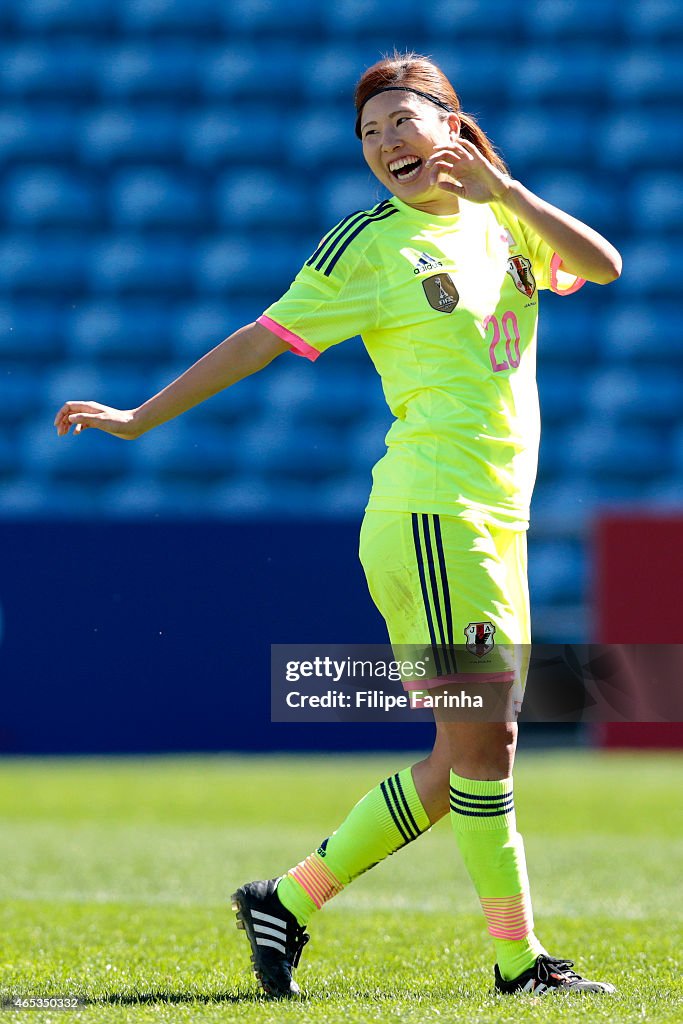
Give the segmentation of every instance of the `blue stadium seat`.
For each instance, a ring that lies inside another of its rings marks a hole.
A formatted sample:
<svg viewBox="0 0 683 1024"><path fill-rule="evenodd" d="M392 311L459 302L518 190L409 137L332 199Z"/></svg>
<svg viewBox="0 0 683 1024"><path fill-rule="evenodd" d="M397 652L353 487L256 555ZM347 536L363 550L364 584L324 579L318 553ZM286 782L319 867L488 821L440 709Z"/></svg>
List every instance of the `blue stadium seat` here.
<svg viewBox="0 0 683 1024"><path fill-rule="evenodd" d="M43 400L53 416L66 401L95 401L118 408L128 409L134 407L149 396L151 392L145 371L130 367L124 370L90 364L64 363L60 368L47 374L43 388Z"/></svg>
<svg viewBox="0 0 683 1024"><path fill-rule="evenodd" d="M319 215L327 231L340 220L352 212L371 208L380 201L388 197L388 193L378 183L367 167L345 173L330 173L323 176L319 184L317 200Z"/></svg>
<svg viewBox="0 0 683 1024"><path fill-rule="evenodd" d="M140 474L148 474L160 482L167 480L183 480L208 483L219 481L234 475L237 460L227 432L192 420L188 419L175 420L164 425L164 429L147 435L143 444L136 444L133 459L135 471Z"/></svg>
<svg viewBox="0 0 683 1024"><path fill-rule="evenodd" d="M20 450L15 438L6 433L0 437L0 477L3 487L10 481L16 481L20 476L23 466Z"/></svg>
<svg viewBox="0 0 683 1024"><path fill-rule="evenodd" d="M494 35L489 37L486 43L477 41L463 46L452 46L440 35L439 41L429 52L451 81L461 101L463 110L476 114L482 112L482 104L491 113L500 110L500 101L510 87L509 77L502 40ZM454 5L453 10L457 12L460 5Z"/></svg>
<svg viewBox="0 0 683 1024"><path fill-rule="evenodd" d="M530 172L525 178L525 184L544 199L591 225L597 230L608 232L623 225L624 205L621 189L608 175L599 176L594 172L588 173L579 170L563 172L558 169L551 171Z"/></svg>
<svg viewBox="0 0 683 1024"><path fill-rule="evenodd" d="M242 169L226 171L220 177L216 186L214 210L216 223L224 227L241 229L263 225L270 230L285 227L301 228L311 220L310 189L293 175L287 180L282 173L277 173L259 166Z"/></svg>
<svg viewBox="0 0 683 1024"><path fill-rule="evenodd" d="M657 364L661 367L683 366L683 347L677 343L675 329L679 314L679 306L674 302L650 302L644 301L625 301L613 309L606 310L597 326L596 337L600 339L601 351L606 364L634 359L647 365Z"/></svg>
<svg viewBox="0 0 683 1024"><path fill-rule="evenodd" d="M5 430L11 429L15 424L30 420L35 421L36 409L39 397L39 388L36 378L35 372L21 368L11 367L3 357L3 364L0 370L0 422ZM5 356L0 347L0 357ZM2 317L0 312L0 323Z"/></svg>
<svg viewBox="0 0 683 1024"><path fill-rule="evenodd" d="M175 238L170 239L151 237L143 239L132 235L124 234L108 238L93 247L87 273L88 287L97 293L144 293L168 295L176 298L191 287L191 274L193 259L193 247Z"/></svg>
<svg viewBox="0 0 683 1024"><path fill-rule="evenodd" d="M393 0L389 10L385 0L335 0L334 3L320 5L320 16L322 21L324 34L333 38L362 37L373 34L386 37L388 19L390 20L391 30L394 38L399 34L419 30L422 25L422 12L412 0Z"/></svg>
<svg viewBox="0 0 683 1024"><path fill-rule="evenodd" d="M171 336L174 354L178 360L195 360L240 328L255 321L263 311L263 302L256 299L241 299L236 297L228 303L224 302L219 298L213 301L199 300L179 308L173 319L171 327Z"/></svg>
<svg viewBox="0 0 683 1024"><path fill-rule="evenodd" d="M349 117L343 117L335 107L321 105L312 109L300 108L289 121L285 135L289 139L296 139L296 143L288 153L288 160L293 166L317 173L320 167L329 167L342 168L347 166L355 170L364 166L361 147L353 132L353 128L349 121Z"/></svg>
<svg viewBox="0 0 683 1024"><path fill-rule="evenodd" d="M366 417L351 431L346 443L349 460L354 471L363 475L367 473L368 487L369 492L370 477L369 472L372 467L386 452L385 439L392 422L392 417L389 409L378 409Z"/></svg>
<svg viewBox="0 0 683 1024"><path fill-rule="evenodd" d="M549 363L562 366L575 365L579 358L584 364L593 362L596 354L596 342L594 317L586 297L581 294L561 297L545 291L541 298L541 307L538 334L538 360L540 368Z"/></svg>
<svg viewBox="0 0 683 1024"><path fill-rule="evenodd" d="M544 40L552 38L561 41L572 39L582 40L594 38L604 46L611 41L617 43L619 39L619 19L623 6L631 6L623 0L602 0L598 3L587 0L564 0L560 3L550 3L545 0L536 0L517 12L524 20L525 27L531 35L539 37Z"/></svg>
<svg viewBox="0 0 683 1024"><path fill-rule="evenodd" d="M29 372L36 373L39 367L44 372L45 366L63 354L64 318L64 304L61 299L50 304L33 298L29 300L16 300L0 303L0 359L4 368L13 370L16 364L29 364Z"/></svg>
<svg viewBox="0 0 683 1024"><path fill-rule="evenodd" d="M660 238L656 235L622 243L623 269L618 288L631 299L651 299L661 296L673 298L680 294L678 275L681 248L683 240L680 235L671 239Z"/></svg>
<svg viewBox="0 0 683 1024"><path fill-rule="evenodd" d="M80 131L79 117L75 112L59 104L49 104L33 102L26 102L10 106L6 104L0 112L0 161L5 168L16 162L44 162L48 160L69 161L75 159Z"/></svg>
<svg viewBox="0 0 683 1024"><path fill-rule="evenodd" d="M540 474L534 492L531 508L531 537L583 537L585 531L592 520L594 504L596 496L593 479L590 475L576 475L568 473L565 468L561 476L554 475L552 470L546 474ZM548 464L549 458L546 442L546 434L544 431L541 443L541 463Z"/></svg>
<svg viewBox="0 0 683 1024"><path fill-rule="evenodd" d="M552 540L538 540L529 542L529 584L532 601L540 603L565 603L580 602L585 598L586 580L586 556L578 540L550 541Z"/></svg>
<svg viewBox="0 0 683 1024"><path fill-rule="evenodd" d="M183 128L180 139L187 162L203 169L231 169L242 165L271 163L282 153L286 153L287 162L295 155L299 141L286 133L286 121L280 116L274 118L272 107L240 101L238 110L228 101L225 106L202 107L196 117L189 118Z"/></svg>
<svg viewBox="0 0 683 1024"><path fill-rule="evenodd" d="M36 480L25 473L16 480L5 482L0 490L0 518L13 520L24 519L34 520L45 519L55 520L64 516L65 514L54 489L48 483Z"/></svg>
<svg viewBox="0 0 683 1024"><path fill-rule="evenodd" d="M201 86L204 96L223 101L227 99L268 102L274 105L281 105L298 92L300 79L307 73L306 52L302 52L291 40L285 48L279 42L255 44L237 44L221 45L198 62L201 73Z"/></svg>
<svg viewBox="0 0 683 1024"><path fill-rule="evenodd" d="M660 41L666 43L683 38L683 21L680 3L676 0L635 0L621 5L621 13L625 29L632 39L638 42L645 40Z"/></svg>
<svg viewBox="0 0 683 1024"><path fill-rule="evenodd" d="M649 233L657 232L661 234L683 230L683 173L673 171L666 173L659 173L639 176L632 184L630 206L632 222L636 228Z"/></svg>
<svg viewBox="0 0 683 1024"><path fill-rule="evenodd" d="M199 48L191 43L160 40L153 43L125 42L120 46L111 47L106 59L97 63L99 94L109 101L147 97L172 98L181 101L188 101L196 96L203 59Z"/></svg>
<svg viewBox="0 0 683 1024"><path fill-rule="evenodd" d="M304 248L306 237L289 240L260 233L256 241L253 236L231 235L229 240L209 241L199 246L196 259L191 266L197 291L204 294L255 299L254 308L263 303L256 315L260 316L264 308L284 293L305 260L315 248L317 240L311 242Z"/></svg>
<svg viewBox="0 0 683 1024"><path fill-rule="evenodd" d="M8 234L0 239L0 290L14 293L55 294L61 298L81 291L85 281L88 256L87 249L83 239L78 239L75 232L63 235L51 233L39 239L33 234Z"/></svg>
<svg viewBox="0 0 683 1024"><path fill-rule="evenodd" d="M586 163L586 155L593 145L594 137L594 127L581 111L566 112L560 116L554 111L540 107L524 106L501 122L496 142L514 174L519 167L533 169L536 174L543 167L577 168L584 170Z"/></svg>
<svg viewBox="0 0 683 1024"><path fill-rule="evenodd" d="M81 483L95 489L103 482L123 477L129 468L131 455L134 446L126 444L97 430L88 431L83 437L68 436L60 439L42 424L33 424L24 430L20 443L20 450L25 465L30 472L40 479Z"/></svg>
<svg viewBox="0 0 683 1024"><path fill-rule="evenodd" d="M276 361L261 382L265 406L275 415L282 416L290 425L298 418L302 407L307 403L315 400L316 393L320 388L320 381L315 379L317 375L311 372L312 368L308 360L295 358L287 359L283 357Z"/></svg>
<svg viewBox="0 0 683 1024"><path fill-rule="evenodd" d="M275 418L270 414L263 422L251 424L234 433L233 450L242 469L249 473L260 473L278 486L281 481L313 485L343 475L349 464L349 453L346 445L341 444L337 436L329 431L319 430L312 436L307 436L300 431L287 426L287 417L281 415Z"/></svg>
<svg viewBox="0 0 683 1024"><path fill-rule="evenodd" d="M581 416L585 407L586 393L590 375L584 370L575 368L571 363L548 363L542 359L539 366L538 380L540 404L545 436L545 424L560 424L567 421L574 421Z"/></svg>
<svg viewBox="0 0 683 1024"><path fill-rule="evenodd" d="M457 4L425 5L418 9L420 23L436 45L449 45L452 50L457 50L462 41L467 41L476 38L488 43L499 41L507 45L525 29L527 22L526 10L522 15L518 8L504 0L487 0L486 7L482 8L481 0L458 0ZM454 80L456 91L465 85ZM430 54L435 52L433 47L428 50Z"/></svg>
<svg viewBox="0 0 683 1024"><path fill-rule="evenodd" d="M581 105L588 101L593 105L603 97L610 75L611 61L609 55L605 53L604 40L594 40L587 43L562 41L560 45L533 46L520 52L515 62L514 80L525 96L525 104L536 104L561 103L560 107L555 107L553 112L557 122L562 122L564 106L571 105L583 109ZM565 8L568 4L555 4L555 8ZM509 74L509 67L503 62L504 71Z"/></svg>
<svg viewBox="0 0 683 1024"><path fill-rule="evenodd" d="M604 418L600 418L600 410L594 410L593 418L567 431L567 443L557 457L563 457L563 466L574 473L593 473L597 482L612 479L625 479L635 483L653 478L659 474L662 456L662 445L659 431L649 428L606 422Z"/></svg>
<svg viewBox="0 0 683 1024"><path fill-rule="evenodd" d="M77 305L69 317L67 334L69 355L78 363L96 361L98 365L115 362L131 366L158 365L159 361L169 357L171 352L171 336L172 312L159 304L134 302L114 303L106 301L88 301Z"/></svg>
<svg viewBox="0 0 683 1024"><path fill-rule="evenodd" d="M219 15L227 35L230 39L239 34L250 40L274 37L278 39L295 37L298 41L301 37L313 36L318 42L320 29L320 16L323 5L315 0L300 0L295 4L284 4L279 0L231 0L229 4L219 3Z"/></svg>
<svg viewBox="0 0 683 1024"><path fill-rule="evenodd" d="M13 8L13 17L18 28L28 34L46 34L66 32L95 34L99 33L108 35L114 27L114 19L115 5L103 3L94 3L90 0L9 0L9 5ZM8 0L3 0L4 7Z"/></svg>
<svg viewBox="0 0 683 1024"><path fill-rule="evenodd" d="M5 97L39 98L52 101L58 98L68 98L83 103L95 97L98 68L105 60L91 40L59 40L34 41L9 44L0 49L0 89Z"/></svg>
<svg viewBox="0 0 683 1024"><path fill-rule="evenodd" d="M169 327L169 340L174 356L180 360L186 359L195 360L220 342L235 330L234 324L236 317L241 317L237 327L254 320L262 311L253 307L244 313L247 319L241 320L242 305L238 311L235 305L217 299L213 301L196 301L179 306L173 313Z"/></svg>
<svg viewBox="0 0 683 1024"><path fill-rule="evenodd" d="M589 406L596 412L604 413L606 419L612 422L619 421L625 423L672 423L679 420L683 406L683 371L670 368L667 373L641 366L634 368L621 367L601 370L595 374L588 390Z"/></svg>
<svg viewBox="0 0 683 1024"><path fill-rule="evenodd" d="M374 389L366 390L359 386L359 380L355 374L346 373L326 374L323 380L311 373L310 368L306 368L311 379L313 387L308 394L302 396L300 400L292 403L291 413L295 425L315 434L319 424L335 429L339 428L344 429L354 428L378 411L375 403L376 393Z"/></svg>
<svg viewBox="0 0 683 1024"><path fill-rule="evenodd" d="M85 117L78 139L78 154L82 163L107 167L117 163L179 162L182 158L182 144L183 116L180 112L159 104L154 105L139 103L130 106L98 107L95 112Z"/></svg>
<svg viewBox="0 0 683 1024"><path fill-rule="evenodd" d="M355 84L363 69L363 65L359 64L352 47L340 45L326 38L308 54L307 73L301 77L301 89L303 97L311 104L311 113L318 113L318 105L327 104L336 106L337 114L353 138L354 117L353 112L353 95Z"/></svg>
<svg viewBox="0 0 683 1024"><path fill-rule="evenodd" d="M646 111L636 107L607 117L602 125L596 128L602 143L596 153L598 164L612 169L617 168L624 171L654 167L668 169L683 158L683 133L671 129L679 122L680 112L676 106L672 105L669 109L659 108L655 111ZM594 134L595 128L590 126Z"/></svg>
<svg viewBox="0 0 683 1024"><path fill-rule="evenodd" d="M683 473L683 426L679 425L678 429L673 434L670 452L672 461L671 464L671 470L679 476Z"/></svg>
<svg viewBox="0 0 683 1024"><path fill-rule="evenodd" d="M645 501L648 508L679 515L683 514L683 470L679 469L677 473L666 477L647 488Z"/></svg>
<svg viewBox="0 0 683 1024"><path fill-rule="evenodd" d="M284 500L281 489L276 496L271 485L260 476L244 474L225 483L214 486L206 504L214 514L218 515L223 519L250 519L271 517L281 519Z"/></svg>
<svg viewBox="0 0 683 1024"><path fill-rule="evenodd" d="M153 167L142 167L118 172L111 181L109 188L109 200L113 224L125 229L130 228L142 230L153 228L189 228L196 230L208 225L208 205L199 180L175 170Z"/></svg>
<svg viewBox="0 0 683 1024"><path fill-rule="evenodd" d="M608 82L609 93L615 105L654 102L674 102L683 98L683 64L677 51L670 52L650 46L651 47L623 51L613 62Z"/></svg>
<svg viewBox="0 0 683 1024"><path fill-rule="evenodd" d="M185 37L191 34L214 37L220 30L220 14L222 6L220 0L120 0L114 5L116 25L119 31L125 36L133 36L144 34L165 36L171 33L177 33Z"/></svg>
<svg viewBox="0 0 683 1024"><path fill-rule="evenodd" d="M324 489L324 498L322 514L328 519L355 519L360 522L367 502L371 483L369 467L367 473L356 471L337 481L330 482Z"/></svg>
<svg viewBox="0 0 683 1024"><path fill-rule="evenodd" d="M6 178L2 192L3 206L9 223L18 226L65 226L96 227L102 213L102 206L97 185L88 175L53 165L33 166L28 165L16 169Z"/></svg>

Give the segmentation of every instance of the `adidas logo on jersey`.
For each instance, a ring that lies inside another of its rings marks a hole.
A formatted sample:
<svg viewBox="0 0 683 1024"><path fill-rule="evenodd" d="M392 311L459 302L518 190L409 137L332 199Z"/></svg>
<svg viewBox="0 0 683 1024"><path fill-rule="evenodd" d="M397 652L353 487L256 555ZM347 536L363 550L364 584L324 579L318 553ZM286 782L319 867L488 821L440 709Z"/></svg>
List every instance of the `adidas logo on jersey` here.
<svg viewBox="0 0 683 1024"><path fill-rule="evenodd" d="M441 261L434 257L428 254L423 252L414 267L414 274L417 275L427 271L442 267L443 265Z"/></svg>

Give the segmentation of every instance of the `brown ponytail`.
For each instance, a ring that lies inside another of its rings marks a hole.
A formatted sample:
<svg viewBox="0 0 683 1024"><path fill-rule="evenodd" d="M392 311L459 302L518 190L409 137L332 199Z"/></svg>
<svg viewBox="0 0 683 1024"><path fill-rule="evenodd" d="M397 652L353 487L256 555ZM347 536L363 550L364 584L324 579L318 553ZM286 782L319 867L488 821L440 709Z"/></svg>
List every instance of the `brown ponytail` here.
<svg viewBox="0 0 683 1024"><path fill-rule="evenodd" d="M458 115L461 123L461 136L474 144L486 159L504 173L508 173L508 169L490 141L473 116L462 112L459 99L451 83L439 67L426 57L412 52L400 53L395 51L392 56L384 58L365 71L356 85L354 98L357 115L356 132L360 138L359 128L362 109L371 95L388 86L412 89Z"/></svg>

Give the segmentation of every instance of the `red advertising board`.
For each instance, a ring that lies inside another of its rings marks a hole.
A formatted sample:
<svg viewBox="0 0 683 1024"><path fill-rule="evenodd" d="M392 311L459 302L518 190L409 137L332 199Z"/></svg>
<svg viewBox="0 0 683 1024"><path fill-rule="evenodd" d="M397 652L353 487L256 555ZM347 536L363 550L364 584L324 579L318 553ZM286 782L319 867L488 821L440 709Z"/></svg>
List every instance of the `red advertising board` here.
<svg viewBox="0 0 683 1024"><path fill-rule="evenodd" d="M683 577L683 515L671 516L617 513L603 516L598 523L596 533L594 602L595 614L595 640L607 644L668 644L683 643L683 604L681 592ZM600 744L607 747L653 747L670 748L683 747L683 723L609 723L598 727ZM683 667L679 684L683 685Z"/></svg>

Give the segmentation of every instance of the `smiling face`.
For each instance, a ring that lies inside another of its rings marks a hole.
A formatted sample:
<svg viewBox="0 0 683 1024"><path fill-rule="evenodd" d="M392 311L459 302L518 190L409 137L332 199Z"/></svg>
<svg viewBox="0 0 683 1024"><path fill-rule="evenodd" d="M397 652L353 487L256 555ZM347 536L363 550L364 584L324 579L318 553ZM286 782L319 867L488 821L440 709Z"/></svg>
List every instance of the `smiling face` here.
<svg viewBox="0 0 683 1024"><path fill-rule="evenodd" d="M429 183L429 170L425 168L425 163L435 150L452 144L459 136L459 120L456 114L448 114L429 101L409 92L391 90L370 98L363 108L361 120L361 135L364 156L371 170L382 184L399 199L417 209L438 214L450 214L458 211L458 198Z"/></svg>

